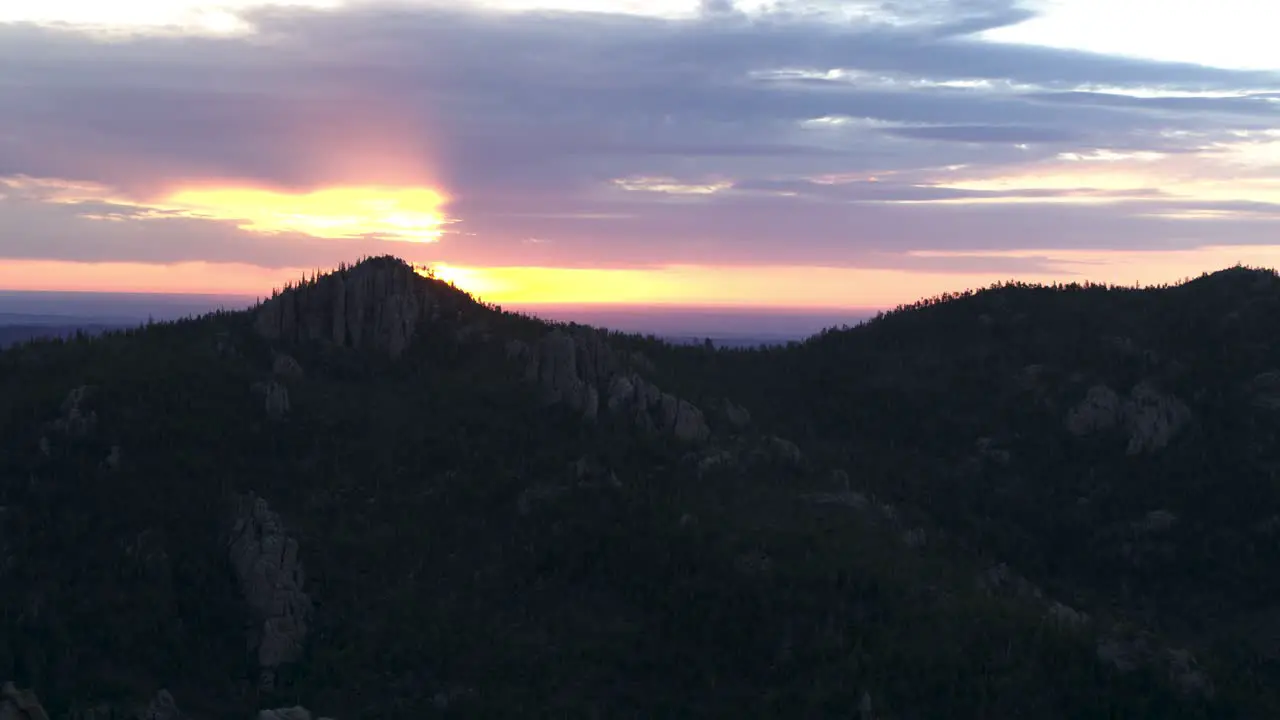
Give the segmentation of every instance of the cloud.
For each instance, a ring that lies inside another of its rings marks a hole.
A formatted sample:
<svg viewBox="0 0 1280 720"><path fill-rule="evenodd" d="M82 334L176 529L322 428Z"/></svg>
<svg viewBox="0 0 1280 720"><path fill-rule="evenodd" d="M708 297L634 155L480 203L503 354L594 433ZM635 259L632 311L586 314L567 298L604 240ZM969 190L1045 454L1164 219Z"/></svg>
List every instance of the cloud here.
<svg viewBox="0 0 1280 720"><path fill-rule="evenodd" d="M624 266L685 262L742 264L779 261L837 265L912 266L911 250L1083 247L1167 248L1207 242L1213 233L1241 244L1269 242L1271 216L1224 206L1192 208L1195 198L1164 194L1148 183L1117 189L1082 179L1073 187L976 190L947 187L958 167L966 177L1006 176L1041 170L1064 153L1147 152L1188 157L1187 172L1231 177L1215 156L1224 145L1247 142L1238 133L1275 125L1277 75L985 42L976 34L1030 17L1022 4L997 0L779 3L772 12L745 13L730 3L706 0L693 17L678 19L563 11L511 13L450 5L359 5L340 10L266 9L246 14L256 33L229 37L136 36L107 42L63 28L0 23L0 177L63 178L109 188L81 205L49 204L47 196L1 199L0 257L154 261L237 260L275 267L329 264L379 246L371 239L327 240L296 233L254 234L225 218L161 217L174 190L223 185L293 194L333 186L384 185L439 188L452 198L444 209L457 223L431 248L391 249L454 262ZM1211 229L1179 212L1218 212ZM715 187L708 193L674 192L689 187Z"/></svg>
<svg viewBox="0 0 1280 720"><path fill-rule="evenodd" d="M1028 127L993 125L939 125L941 126L901 127L886 129L885 133L899 137L932 140L938 140L969 143L1001 143L1005 144L1050 143L1062 143L1077 139L1079 135L1070 131L1046 127Z"/></svg>

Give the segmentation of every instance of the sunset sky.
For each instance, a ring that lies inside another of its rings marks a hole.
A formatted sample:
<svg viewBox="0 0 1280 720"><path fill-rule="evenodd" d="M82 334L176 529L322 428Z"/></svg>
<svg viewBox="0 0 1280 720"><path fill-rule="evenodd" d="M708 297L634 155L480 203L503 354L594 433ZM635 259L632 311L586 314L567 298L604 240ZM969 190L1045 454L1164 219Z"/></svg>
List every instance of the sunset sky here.
<svg viewBox="0 0 1280 720"><path fill-rule="evenodd" d="M384 253L438 266L438 274L492 301L512 305L619 303L625 305L877 308L999 280L1165 282L1234 264L1280 265L1280 48L1263 0L492 0L291 0L8 0L0 4L0 289L261 294L310 270Z"/></svg>

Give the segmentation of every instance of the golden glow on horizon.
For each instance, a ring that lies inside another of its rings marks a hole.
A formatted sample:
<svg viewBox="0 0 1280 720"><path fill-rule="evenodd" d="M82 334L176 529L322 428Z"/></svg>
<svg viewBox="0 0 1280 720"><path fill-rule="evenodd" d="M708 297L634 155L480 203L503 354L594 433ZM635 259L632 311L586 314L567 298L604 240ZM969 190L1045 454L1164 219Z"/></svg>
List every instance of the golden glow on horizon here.
<svg viewBox="0 0 1280 720"><path fill-rule="evenodd" d="M602 305L775 306L787 308L861 308L890 307L946 291L982 287L1015 277L1028 282L1051 283L1085 279L1124 285L1169 283L1243 262L1255 266L1280 267L1280 245L1274 246L1215 246L1183 251L1023 250L960 253L919 251L908 254L920 258L960 258L1023 259L1041 261L1046 269L1041 272L953 272L800 266L674 266L628 269L592 269L528 267L465 267L436 265L436 275L489 302L519 306L556 305ZM761 287L768 287L768 296L761 296Z"/></svg>
<svg viewBox="0 0 1280 720"><path fill-rule="evenodd" d="M242 263L187 262L168 264L133 262L104 262L98 263L49 260L0 260L0 289L26 291L218 294L270 297L272 289L306 276L311 271L306 268L268 268Z"/></svg>
<svg viewBox="0 0 1280 720"><path fill-rule="evenodd" d="M434 266L438 278L449 281L491 303L533 309L541 305L763 307L782 309L851 309L886 308L947 292L976 288L1015 278L1028 282L1050 283L1088 280L1126 285L1172 283L1239 263L1280 268L1280 245L1207 247L1191 250L1148 252L1132 251L1020 250L981 252L914 252L918 258L995 258L1035 260L1045 264L1042 272L955 272L798 266L676 266L628 269ZM245 264L193 262L167 265L119 262L97 263L33 260L0 260L0 289L23 290L201 293L261 296L310 272L305 268L268 269Z"/></svg>
<svg viewBox="0 0 1280 720"><path fill-rule="evenodd" d="M290 193L259 189L216 188L183 190L170 194L160 204L192 216L236 221L241 229L259 232L299 232L318 237L338 239L368 237L419 242L433 242L438 240L447 221L442 210L448 198L436 190L420 188L337 187L302 193Z"/></svg>

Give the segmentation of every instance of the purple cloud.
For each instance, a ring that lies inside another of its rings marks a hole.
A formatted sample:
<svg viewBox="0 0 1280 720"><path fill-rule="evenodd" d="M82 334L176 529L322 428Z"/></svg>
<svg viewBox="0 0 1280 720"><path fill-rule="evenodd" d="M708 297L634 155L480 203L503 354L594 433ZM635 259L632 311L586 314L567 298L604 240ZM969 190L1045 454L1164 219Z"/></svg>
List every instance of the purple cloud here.
<svg viewBox="0 0 1280 720"><path fill-rule="evenodd" d="M775 263L921 267L912 249L996 251L1005 248L1159 248L1270 241L1274 224L1266 207L1214 220L1212 229L1155 214L1193 206L1153 188L979 191L938 186L935 172L946 165L1011 173L1052 161L1059 153L1105 150L1193 154L1239 130L1273 126L1275 75L983 42L974 34L1029 17L1019 4L994 0L883 2L884 23L842 25L794 7L752 18L709 0L696 20L668 20L596 13L501 13L464 9L381 7L333 11L271 10L250 15L260 34L247 38L137 38L106 43L63 29L0 24L0 176L62 177L108 184L134 200L147 200L180 182L219 181L302 189L341 182L438 182L455 198L448 210L459 222L438 246L394 245L413 258L477 263L633 266L674 262ZM323 265L379 248L374 242L249 234L227 221L130 217L136 207L102 198L107 207L58 205L14 197L0 200L0 257L172 261L183 259L240 260L268 266ZM690 184L723 178L733 189L701 197L620 190L614 180L640 176ZM1057 199L1082 195L1115 198L1108 204L902 205L929 200ZM1162 88L1188 98L1085 92L1079 87ZM893 183L815 184L826 175L893 177ZM1204 91L1247 93L1242 97L1196 97ZM115 212L122 220L87 219Z"/></svg>

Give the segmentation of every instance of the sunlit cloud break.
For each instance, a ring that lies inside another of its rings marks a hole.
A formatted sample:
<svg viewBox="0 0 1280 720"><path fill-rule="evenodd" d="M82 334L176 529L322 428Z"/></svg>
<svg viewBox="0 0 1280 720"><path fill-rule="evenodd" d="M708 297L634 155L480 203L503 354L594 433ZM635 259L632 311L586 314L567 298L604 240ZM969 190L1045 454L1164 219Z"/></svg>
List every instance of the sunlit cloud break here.
<svg viewBox="0 0 1280 720"><path fill-rule="evenodd" d="M419 188L338 187L302 193L288 193L257 189L197 189L178 191L168 196L162 205L184 211L195 217L234 220L242 230L267 233L299 232L318 237L338 239L370 238L417 242L437 242L449 221L443 213L446 198L440 191Z"/></svg>
<svg viewBox="0 0 1280 720"><path fill-rule="evenodd" d="M85 219L112 221L185 218L233 222L239 230L264 234L297 233L328 239L370 239L427 243L438 241L451 221L443 210L448 201L446 194L434 189L367 186L337 187L301 192L289 192L266 189L210 186L171 191L156 201L133 200L101 184L42 178L14 177L0 179L0 187L25 197L55 204L94 208L78 214Z"/></svg>

